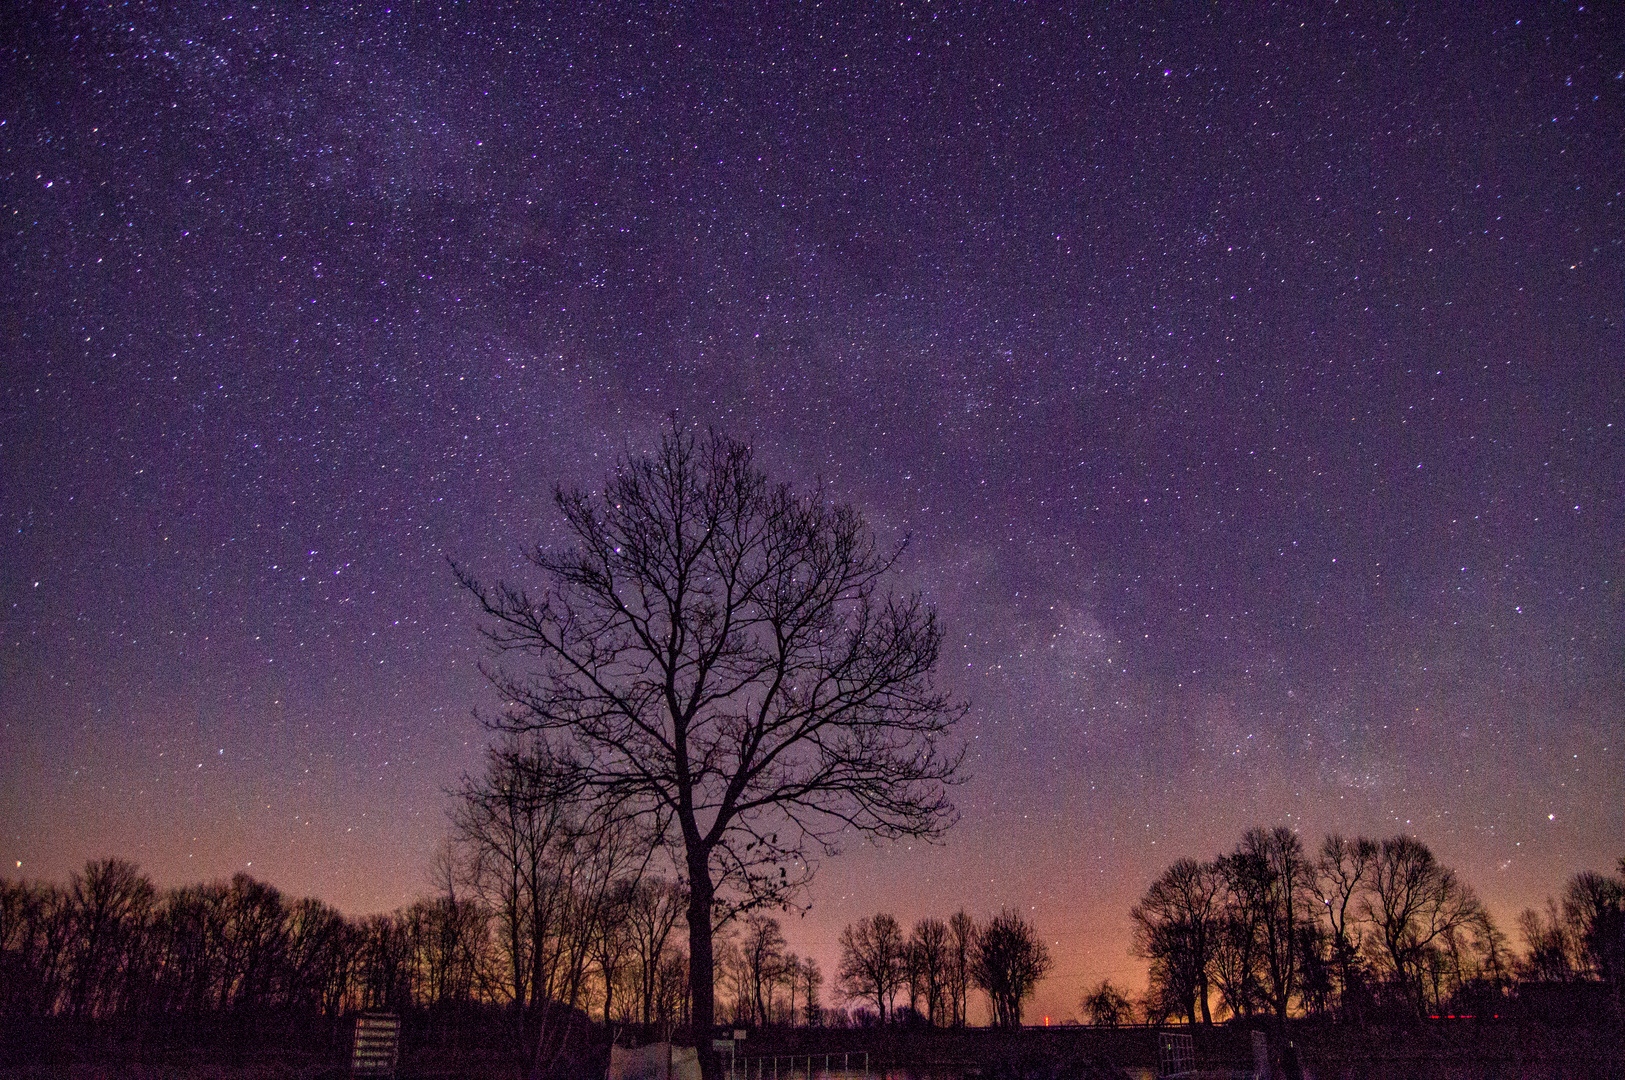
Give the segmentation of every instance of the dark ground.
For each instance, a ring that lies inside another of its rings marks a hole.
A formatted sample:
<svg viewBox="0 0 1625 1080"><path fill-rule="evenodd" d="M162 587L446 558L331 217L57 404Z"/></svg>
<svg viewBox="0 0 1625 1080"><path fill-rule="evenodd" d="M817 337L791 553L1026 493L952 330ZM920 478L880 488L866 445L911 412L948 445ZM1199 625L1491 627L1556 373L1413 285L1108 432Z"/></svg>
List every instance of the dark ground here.
<svg viewBox="0 0 1625 1080"><path fill-rule="evenodd" d="M322 1080L347 1077L353 1019L257 1016L121 1024L7 1020L0 1027L0 1080L64 1077L100 1080L124 1077L175 1080L257 1080L278 1076ZM1428 1021L1364 1028L1299 1021L1269 1034L1277 1046L1290 1039L1308 1073L1321 1080L1611 1080L1625 1075L1625 1033L1614 1018L1572 1017L1565 1023L1505 1020ZM1022 1031L898 1029L752 1031L741 1049L745 1056L867 1053L875 1070L903 1068L941 1077L984 1077L994 1080L1087 1080L1143 1075L1156 1066L1156 1028L1057 1027ZM518 1051L519 1035L507 1013L475 1009L455 1014L409 1013L404 1019L400 1077L425 1079L500 1080L531 1075L531 1054ZM610 1037L632 1044L645 1041L638 1031L576 1025L552 1076L603 1077ZM1251 1030L1226 1025L1191 1031L1200 1067L1223 1070L1252 1069ZM529 1030L523 1044L534 1047L535 1030Z"/></svg>
<svg viewBox="0 0 1625 1080"><path fill-rule="evenodd" d="M1404 1077L1419 1080L1597 1080L1625 1078L1625 1038L1617 1021L1580 1019L1564 1025L1526 1021L1427 1021L1362 1028L1295 1020L1279 1032L1265 1028L1277 1048L1290 1040L1308 1073L1321 1080L1399 1080ZM988 1076L1020 1076L1040 1080L1092 1080L1113 1070L1145 1070L1157 1067L1157 1029L1061 1027L1008 1033L994 1031L792 1032L750 1040L746 1053L820 1053L823 1047L869 1051L877 1066L947 1066ZM1252 1069L1252 1030L1242 1025L1221 1025L1209 1030L1177 1028L1193 1034L1198 1066L1213 1069Z"/></svg>

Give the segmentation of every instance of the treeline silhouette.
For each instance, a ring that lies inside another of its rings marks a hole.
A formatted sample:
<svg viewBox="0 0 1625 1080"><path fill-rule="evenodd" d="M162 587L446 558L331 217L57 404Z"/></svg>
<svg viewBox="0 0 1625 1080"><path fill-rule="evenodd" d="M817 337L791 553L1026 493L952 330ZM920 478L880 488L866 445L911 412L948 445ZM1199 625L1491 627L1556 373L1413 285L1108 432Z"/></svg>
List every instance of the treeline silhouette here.
<svg viewBox="0 0 1625 1080"><path fill-rule="evenodd" d="M559 825L524 859L527 873L495 873L490 847L472 841L492 820L464 818L462 840L435 860L443 891L392 913L350 919L317 898L294 899L249 875L161 890L133 864L115 857L92 862L62 885L0 878L0 1017L96 1020L288 1014L333 1018L368 1009L400 1011L480 1006L536 1015L561 1006L572 1015L669 1029L688 1023L687 958L674 931L687 902L683 887L614 856L614 840ZM1184 858L1166 869L1133 908L1133 954L1149 961L1149 988L1137 998L1104 982L1083 995L1082 1015L1098 1025L1302 1016L1362 1021L1389 1015L1488 1014L1530 987L1591 987L1594 1000L1625 1008L1625 858L1615 874L1579 872L1540 910L1525 910L1515 920L1523 948L1515 948L1469 888L1419 840L1328 837L1312 855L1290 829L1251 829L1233 850L1206 863ZM719 921L718 1012L741 1024L845 1026L908 1019L935 1026L965 1026L969 989L983 990L996 1025L1020 1026L1021 1005L1052 965L1035 928L1008 910L981 924L962 911L947 920L923 917L909 934L887 913L860 920L843 931L837 988L854 1009L825 1008L819 1000L824 978L816 963L788 952L779 922L758 912ZM500 836L539 838L511 814Z"/></svg>
<svg viewBox="0 0 1625 1080"><path fill-rule="evenodd" d="M1524 948L1517 953L1472 890L1421 841L1405 834L1382 840L1328 835L1315 853L1307 852L1293 829L1250 829L1232 851L1205 862L1185 858L1168 867L1133 908L1133 954L1149 962L1149 989L1137 1003L1105 981L1084 995L1083 1012L1097 1023L1112 1024L1134 1019L1212 1023L1216 1017L1305 1016L1361 1021L1378 1017L1433 1015L1496 1015L1515 994L1531 998L1561 986L1595 992L1567 995L1564 1001L1625 1007L1625 858L1614 876L1589 871L1573 875L1544 911L1526 910L1516 919Z"/></svg>
<svg viewBox="0 0 1625 1080"><path fill-rule="evenodd" d="M587 1008L626 1023L647 1016L668 1029L687 1022L687 960L657 925L669 906L681 911L681 890L651 876L612 877L606 882L584 876L583 865L560 862L566 846L561 837L536 864L539 891L521 890L494 908L442 859L446 891L390 913L349 918L319 899L290 897L243 872L227 880L160 890L134 864L114 857L92 862L61 884L0 879L0 1061L149 1060L201 1054L208 1060L270 1054L338 1061L347 1050L350 1016L362 1010L383 1010L413 1016L406 1037L461 1062L480 1056L499 1071L556 1072L603 1038L589 1031Z"/></svg>
<svg viewBox="0 0 1625 1080"><path fill-rule="evenodd" d="M0 880L0 1010L4 1015L93 1019L132 1015L188 1015L286 1010L333 1016L360 1009L392 1009L487 997L490 915L474 899L424 899L396 913L349 919L318 898L289 899L273 886L241 872L225 881L160 890L135 865L115 857L89 863L64 884Z"/></svg>
<svg viewBox="0 0 1625 1080"><path fill-rule="evenodd" d="M854 1011L854 1023L887 1023L888 1007L893 1021L922 1023L928 1026L966 1027L969 992L972 987L984 991L995 1027L1019 1029L1024 1004L1053 966L1053 960L1034 927L1017 912L1005 909L980 924L962 909L946 920L934 917L921 918L906 937L894 916L881 913L846 926L840 937L841 956L838 987L847 999L874 1003L873 1012L865 1005Z"/></svg>
<svg viewBox="0 0 1625 1080"><path fill-rule="evenodd" d="M718 936L715 952L716 962L717 1019L741 1026L793 1026L799 1021L807 1026L844 1025L847 1017L843 1011L824 1009L819 996L825 980L821 969L814 959L800 957L788 950L780 922L759 912L746 915L737 929Z"/></svg>

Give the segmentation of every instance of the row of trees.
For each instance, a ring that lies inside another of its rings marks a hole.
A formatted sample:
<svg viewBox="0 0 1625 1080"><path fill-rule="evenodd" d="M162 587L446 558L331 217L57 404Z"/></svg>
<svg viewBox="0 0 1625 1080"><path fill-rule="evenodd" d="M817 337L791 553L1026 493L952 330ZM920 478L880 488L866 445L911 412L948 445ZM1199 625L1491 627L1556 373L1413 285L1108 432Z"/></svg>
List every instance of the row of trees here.
<svg viewBox="0 0 1625 1080"><path fill-rule="evenodd" d="M539 1017L555 1004L615 1021L671 1026L688 1023L691 1011L689 961L678 926L689 906L688 888L650 868L657 849L635 823L599 812L569 791L559 763L539 740L513 740L492 752L483 775L466 778L454 801L452 835L430 867L437 893L392 914L349 919L318 899L293 899L249 876L161 891L132 864L115 858L92 863L63 885L0 880L0 1015L62 1016L86 1019L164 1014L245 1013L284 1009L328 1016L363 1008L399 1009L481 1001ZM732 991L733 1019L744 1023L817 1022L822 972L786 951L778 921L718 904L715 908L719 997Z"/></svg>
<svg viewBox="0 0 1625 1080"><path fill-rule="evenodd" d="M908 1013L933 1026L965 1026L969 988L985 991L995 1025L1012 1028L1020 1027L1023 1004L1052 966L1052 958L1035 929L1016 912L1005 909L981 925L962 909L946 921L931 916L918 921L906 938L896 918L884 912L848 925L840 936L839 990L849 999L873 1002L881 1024L899 1012L898 997L906 992Z"/></svg>
<svg viewBox="0 0 1625 1080"><path fill-rule="evenodd" d="M0 1016L57 1016L84 1019L264 1013L281 1010L331 1017L362 1008L427 1008L479 1002L532 1010L553 1003L599 1011L605 1020L674 1024L687 1021L687 958L669 934L687 899L681 888L661 879L620 880L594 897L576 868L549 861L536 868L545 890L500 896L497 906L479 892L459 892L463 879L447 878L448 891L392 913L349 919L319 899L290 899L273 886L241 873L229 880L160 890L136 866L117 858L91 862L65 884L0 880Z"/></svg>
<svg viewBox="0 0 1625 1080"><path fill-rule="evenodd" d="M1151 1023L1174 1017L1211 1023L1215 1015L1244 1017L1298 1013L1360 1019L1373 1011L1437 1012L1486 993L1501 994L1514 979L1592 978L1609 982L1618 993L1625 961L1625 859L1618 879L1592 873L1576 875L1567 885L1562 903L1550 902L1546 914L1527 910L1518 920L1529 952L1519 959L1470 887L1416 838L1402 835L1383 840L1328 836L1314 854L1306 852L1296 832L1286 828L1248 830L1234 850L1206 863L1184 858L1167 869L1130 912L1134 927L1133 954L1150 962L1149 990L1138 1011ZM1120 992L1103 983L1084 997L1085 1014L1107 1024L1135 1011Z"/></svg>
<svg viewBox="0 0 1625 1080"><path fill-rule="evenodd" d="M1625 856L1617 864L1615 877L1588 870L1570 877L1560 899L1548 899L1544 912L1525 908L1516 921L1527 950L1517 969L1521 979L1556 983L1596 979L1610 987L1618 1004L1625 1008Z"/></svg>
<svg viewBox="0 0 1625 1080"><path fill-rule="evenodd" d="M94 1017L260 1012L281 1009L331 1015L354 1009L470 1000L490 990L483 982L490 967L488 913L476 903L458 898L424 899L397 913L349 920L319 899L290 900L274 887L240 872L229 881L160 890L132 864L115 858L90 863L65 884L0 880L0 1015Z"/></svg>
<svg viewBox="0 0 1625 1080"><path fill-rule="evenodd" d="M821 1005L820 994L825 979L817 961L788 952L780 921L757 912L746 916L737 933L725 931L719 937L716 952L718 968L719 1008L737 1025L793 1025L799 1022L814 1027L831 1018Z"/></svg>
<svg viewBox="0 0 1625 1080"><path fill-rule="evenodd" d="M492 952L487 997L522 1010L550 1003L600 1011L602 1018L669 1024L683 1021L689 1011L688 960L673 931L690 903L686 886L649 870L654 846L638 824L607 814L571 794L565 768L542 741L513 740L492 752L484 776L466 779L457 795L452 842L437 862L436 877L447 896L462 890L476 899L491 921Z"/></svg>
<svg viewBox="0 0 1625 1080"><path fill-rule="evenodd" d="M434 867L444 893L391 914L349 920L318 899L289 900L277 888L248 876L161 891L132 864L115 858L90 863L64 886L0 880L0 1016L63 1016L84 1019L154 1015L244 1014L283 1010L330 1016L365 1008L404 1009L481 1002L532 1010L549 1003L593 1009L606 1021L676 1024L687 1022L688 960L672 933L688 901L683 887L658 877L614 876L602 864L615 845L541 810L547 799L506 802L507 846L491 844L492 796L512 789L499 781L511 763L498 760L483 784L462 793L459 843L441 853ZM754 912L718 932L717 982L721 1011L735 1023L753 1025L845 1021L821 1009L822 971L814 960L789 953L779 920ZM545 819L557 826L543 844L534 826Z"/></svg>
<svg viewBox="0 0 1625 1080"><path fill-rule="evenodd" d="M114 858L91 863L62 887L47 883L0 882L0 1009L4 1014L87 1018L164 1014L245 1013L281 1009L331 1016L357 1008L408 1008L472 1002L498 1004L537 1018L555 1004L616 1020L672 1025L686 1022L690 1011L688 959L674 932L690 901L685 886L650 871L652 844L631 822L606 817L568 792L544 743L514 741L492 752L484 775L466 779L454 802L452 835L430 867L437 893L392 914L349 919L317 899L294 900L247 875L160 892L134 865Z"/></svg>
<svg viewBox="0 0 1625 1080"><path fill-rule="evenodd" d="M485 847L469 846L460 865L443 856L437 866L447 893L389 914L349 920L318 899L290 900L273 886L241 873L226 881L160 891L136 866L116 858L93 862L61 886L0 880L0 1016L64 1016L82 1019L289 1010L329 1016L366 1008L404 1009L483 1001L530 1011L550 1003L592 1009L608 1021L669 1025L687 1022L687 957L671 933L688 900L681 886L660 878L613 878L600 890L597 846L562 831L519 875L513 859L493 864ZM719 985L734 1022L744 1024L821 1023L822 973L815 961L787 952L779 921L754 913L718 936Z"/></svg>

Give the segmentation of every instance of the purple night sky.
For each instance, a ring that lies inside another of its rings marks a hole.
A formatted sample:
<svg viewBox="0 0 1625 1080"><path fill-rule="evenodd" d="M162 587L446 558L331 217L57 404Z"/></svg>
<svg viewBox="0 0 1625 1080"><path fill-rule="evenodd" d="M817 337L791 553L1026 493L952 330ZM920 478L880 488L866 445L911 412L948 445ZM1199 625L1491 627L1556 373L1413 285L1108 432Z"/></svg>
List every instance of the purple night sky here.
<svg viewBox="0 0 1625 1080"><path fill-rule="evenodd" d="M91 857L127 856L166 886L247 872L356 914L395 908L428 889L426 864L446 829L447 789L482 762L482 643L445 560L512 577L522 546L557 536L553 484L596 485L617 456L653 447L669 413L752 442L769 473L859 504L946 621L946 681L972 703L961 823L941 847L854 848L825 866L788 938L833 976L838 931L859 916L1024 910L1058 959L1031 1015L1075 1016L1080 989L1104 976L1143 987L1143 964L1128 957L1128 908L1169 862L1228 850L1251 824L1420 838L1479 891L1501 921L1625 853L1625 137L1625 17L1613 4L1474 5L1444 14L1379 5L1112 5L1085 17L1025 6L893 5L869 16L774 4L753 15L610 5L293 5L222 3L12 7L0 38L0 220L5 224L0 410L0 856L5 874L61 880Z"/></svg>

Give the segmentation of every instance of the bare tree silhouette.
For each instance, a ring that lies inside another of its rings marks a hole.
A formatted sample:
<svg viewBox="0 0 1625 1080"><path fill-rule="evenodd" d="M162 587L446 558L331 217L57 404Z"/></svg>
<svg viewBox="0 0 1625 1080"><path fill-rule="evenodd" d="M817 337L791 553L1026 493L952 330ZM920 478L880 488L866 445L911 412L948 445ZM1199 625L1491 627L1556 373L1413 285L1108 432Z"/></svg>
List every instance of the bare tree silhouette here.
<svg viewBox="0 0 1625 1080"><path fill-rule="evenodd" d="M905 941L899 924L893 915L880 913L845 927L840 936L841 955L838 975L842 992L849 998L874 1000L881 1024L885 1024L889 1004L903 983L905 975L904 963Z"/></svg>
<svg viewBox="0 0 1625 1080"><path fill-rule="evenodd" d="M654 453L622 461L598 496L560 489L555 499L575 546L529 556L544 585L535 594L516 584L484 585L459 567L456 575L487 616L486 634L500 657L520 661L518 669L497 662L486 671L509 705L500 723L511 731L556 734L582 795L664 830L674 839L688 883L692 1010L706 1076L716 1075L708 1035L714 1019L713 907L732 897L735 908L784 901L811 876L814 856L831 852L842 829L881 837L938 836L955 818L946 794L962 756L944 743L962 709L933 683L942 637L934 614L918 597L887 591L898 553L883 553L857 510L769 483L746 446L715 433L699 438L674 426Z"/></svg>
<svg viewBox="0 0 1625 1080"><path fill-rule="evenodd" d="M1018 912L1007 909L999 913L980 929L972 965L972 979L989 995L995 1025L1013 1029L1020 1027L1024 1001L1053 967L1053 960L1035 928L1024 920Z"/></svg>
<svg viewBox="0 0 1625 1080"><path fill-rule="evenodd" d="M1150 961L1153 996L1164 1004L1174 1006L1194 1025L1199 1010L1203 1024L1211 1024L1209 989L1224 916L1221 901L1223 883L1215 863L1199 863L1191 859L1181 859L1164 872L1130 913L1134 925L1133 954Z"/></svg>

